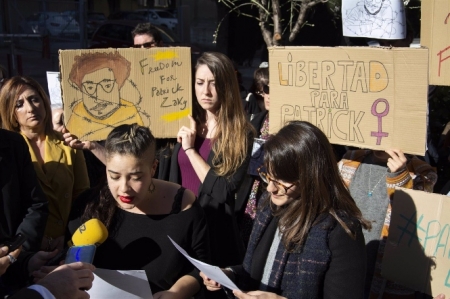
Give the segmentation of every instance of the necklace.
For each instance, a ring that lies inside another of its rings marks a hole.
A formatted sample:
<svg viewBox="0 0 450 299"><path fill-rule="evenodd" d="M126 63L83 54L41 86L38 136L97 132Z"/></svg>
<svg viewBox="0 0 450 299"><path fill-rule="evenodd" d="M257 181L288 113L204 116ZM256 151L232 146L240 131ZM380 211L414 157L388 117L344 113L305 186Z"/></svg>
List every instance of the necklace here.
<svg viewBox="0 0 450 299"><path fill-rule="evenodd" d="M372 165L370 165L369 175L368 190L368 196L371 197L372 197L373 193L375 189L384 177L385 176L381 176L380 178L373 188L371 190L370 187L371 175Z"/></svg>

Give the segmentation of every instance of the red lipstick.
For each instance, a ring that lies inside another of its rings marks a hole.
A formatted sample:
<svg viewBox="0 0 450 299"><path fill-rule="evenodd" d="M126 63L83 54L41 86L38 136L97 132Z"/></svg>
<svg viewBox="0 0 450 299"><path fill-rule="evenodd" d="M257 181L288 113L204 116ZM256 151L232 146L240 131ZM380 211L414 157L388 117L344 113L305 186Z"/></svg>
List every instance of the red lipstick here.
<svg viewBox="0 0 450 299"><path fill-rule="evenodd" d="M134 197L124 196L119 196L119 199L124 203L131 203L133 201Z"/></svg>

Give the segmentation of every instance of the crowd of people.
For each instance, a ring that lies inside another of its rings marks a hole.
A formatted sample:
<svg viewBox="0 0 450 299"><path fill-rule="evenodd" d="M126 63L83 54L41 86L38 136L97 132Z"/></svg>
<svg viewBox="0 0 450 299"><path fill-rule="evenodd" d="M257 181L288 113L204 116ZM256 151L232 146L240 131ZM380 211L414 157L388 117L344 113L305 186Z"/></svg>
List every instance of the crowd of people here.
<svg viewBox="0 0 450 299"><path fill-rule="evenodd" d="M121 124L115 127L103 142L84 141L66 129L61 111L52 114L49 98L38 83L30 77L14 76L4 81L0 91L0 205L0 245L20 232L27 236L26 243L9 253L7 246L0 249L0 294L12 298L88 298L86 291L92 287L95 267L116 270L145 270L154 298L375 298L417 298L417 292L382 277L379 270L389 226L392 197L396 186L432 192L437 179L436 170L418 157L405 155L400 148L381 151L349 149L340 157L322 131L306 121L290 121L274 135L269 134L270 93L268 64L263 62L256 71L250 94L242 100L234 65L225 54L205 51L194 66L193 116L189 116L190 125L179 128L175 145L157 140L148 128L138 123ZM91 219L99 219L106 227L109 236L98 248L92 264L79 263L51 266L47 263L65 249L65 245L80 225ZM171 243L168 235L193 258L218 266L240 289L229 290L196 269ZM149 48L163 45L159 36L149 24L141 24L133 32L135 47ZM91 159L85 159L85 154L96 156L101 166L98 175L88 175ZM103 177L92 184L89 177Z"/></svg>

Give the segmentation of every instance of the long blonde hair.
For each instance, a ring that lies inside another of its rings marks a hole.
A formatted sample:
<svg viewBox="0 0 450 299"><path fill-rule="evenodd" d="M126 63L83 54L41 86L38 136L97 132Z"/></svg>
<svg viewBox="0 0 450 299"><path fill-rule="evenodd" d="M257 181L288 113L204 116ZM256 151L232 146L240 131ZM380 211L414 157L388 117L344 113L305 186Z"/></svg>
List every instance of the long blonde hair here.
<svg viewBox="0 0 450 299"><path fill-rule="evenodd" d="M205 52L197 61L195 72L201 65L206 65L214 76L215 82L215 86L220 106L216 115L217 119L217 125L215 133L212 139L212 149L215 155L212 162L213 168L217 175L224 176L230 176L238 169L248 156L248 150L251 142L251 138L255 135L254 129L246 117L241 100L237 78L233 65L230 59L223 54L215 52ZM206 111L201 108L197 101L194 101L194 117L197 123L206 123Z"/></svg>

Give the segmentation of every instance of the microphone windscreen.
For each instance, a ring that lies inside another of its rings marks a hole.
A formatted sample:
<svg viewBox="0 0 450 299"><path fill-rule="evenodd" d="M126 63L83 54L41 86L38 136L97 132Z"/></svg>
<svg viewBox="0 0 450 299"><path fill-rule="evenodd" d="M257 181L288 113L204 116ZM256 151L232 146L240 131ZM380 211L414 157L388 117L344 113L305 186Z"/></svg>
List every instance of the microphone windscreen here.
<svg viewBox="0 0 450 299"><path fill-rule="evenodd" d="M108 236L108 231L104 224L99 220L94 218L89 220L80 226L74 233L71 240L71 245L69 241L69 246L95 245L98 246L106 240Z"/></svg>

